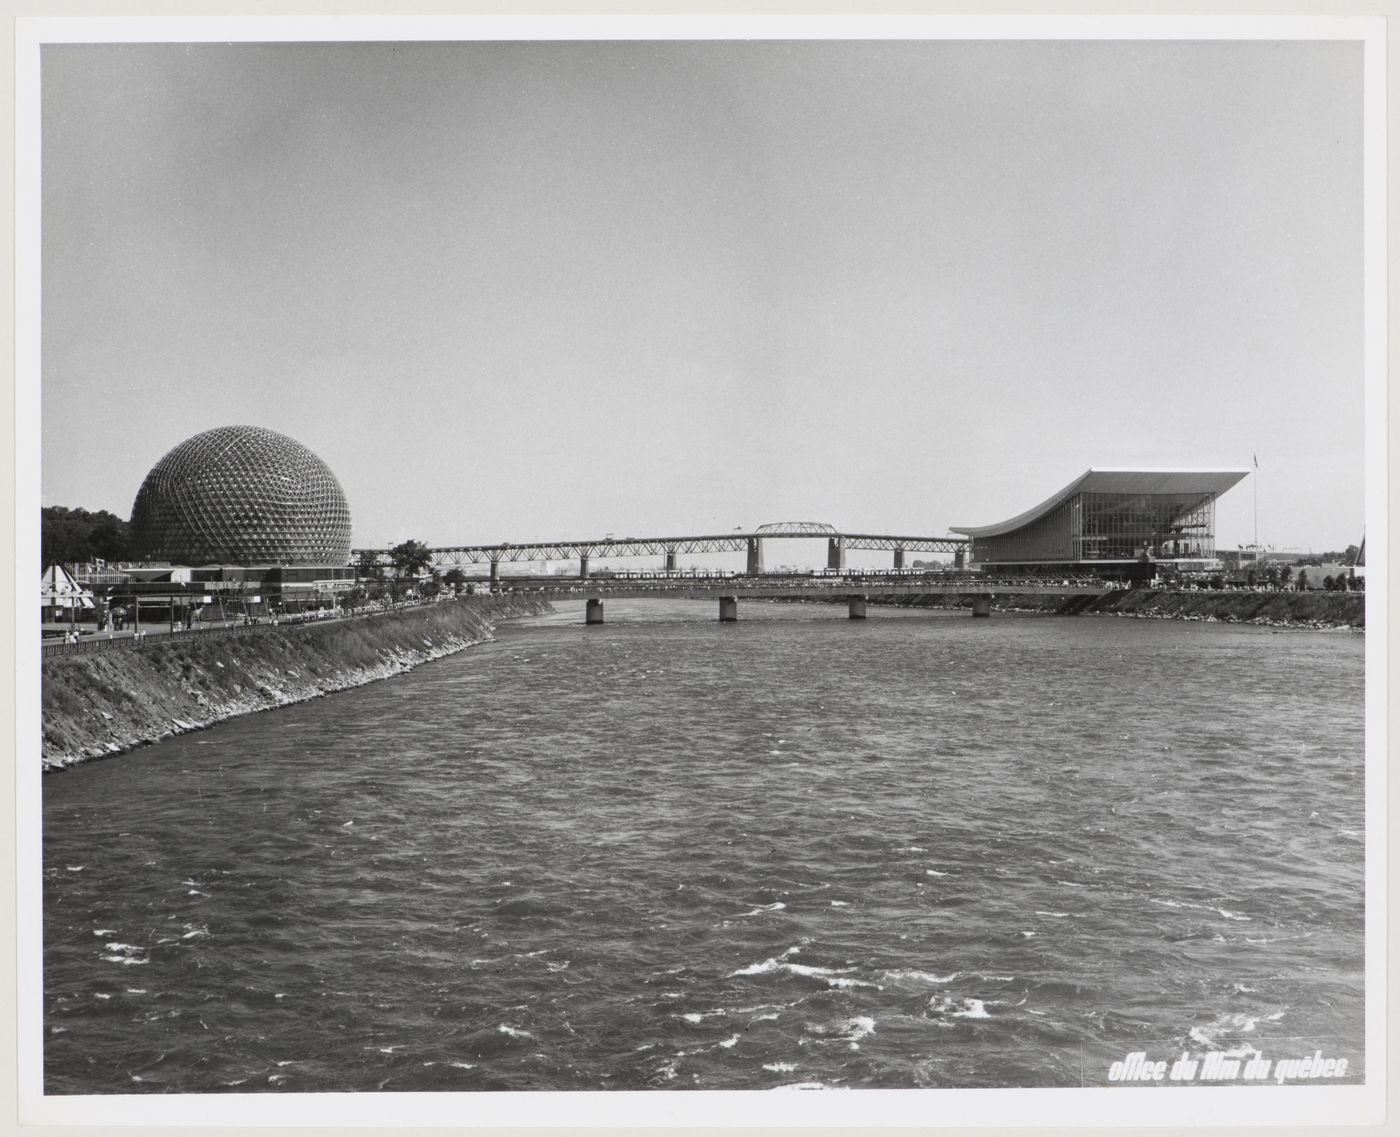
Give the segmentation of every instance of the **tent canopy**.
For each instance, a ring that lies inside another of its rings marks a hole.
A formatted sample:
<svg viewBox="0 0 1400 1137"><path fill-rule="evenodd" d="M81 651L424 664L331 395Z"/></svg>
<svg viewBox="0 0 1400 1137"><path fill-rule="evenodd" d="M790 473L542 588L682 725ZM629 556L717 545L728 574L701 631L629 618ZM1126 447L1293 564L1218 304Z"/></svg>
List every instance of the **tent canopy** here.
<svg viewBox="0 0 1400 1137"><path fill-rule="evenodd" d="M95 608L92 592L81 586L60 564L54 564L45 570L41 578L41 606L68 607Z"/></svg>

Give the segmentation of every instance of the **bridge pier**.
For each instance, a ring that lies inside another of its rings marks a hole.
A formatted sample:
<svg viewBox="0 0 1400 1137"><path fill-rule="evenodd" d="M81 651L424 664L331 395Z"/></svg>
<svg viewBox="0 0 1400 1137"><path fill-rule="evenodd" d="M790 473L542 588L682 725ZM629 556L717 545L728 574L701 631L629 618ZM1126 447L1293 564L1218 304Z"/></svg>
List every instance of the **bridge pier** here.
<svg viewBox="0 0 1400 1137"><path fill-rule="evenodd" d="M902 570L905 566L905 550L901 547L896 547L893 552L893 568L896 570Z"/></svg>
<svg viewBox="0 0 1400 1137"><path fill-rule="evenodd" d="M673 572L677 570L677 563L678 559L676 550L672 549L668 549L665 554L665 572Z"/></svg>
<svg viewBox="0 0 1400 1137"><path fill-rule="evenodd" d="M720 596L719 601L719 622L736 622L738 618L737 597L731 596Z"/></svg>
<svg viewBox="0 0 1400 1137"><path fill-rule="evenodd" d="M604 606L601 598L589 598L586 603L585 623L589 626L604 624Z"/></svg>
<svg viewBox="0 0 1400 1137"><path fill-rule="evenodd" d="M848 607L849 619L867 619L867 598L864 596L853 596L849 598Z"/></svg>
<svg viewBox="0 0 1400 1137"><path fill-rule="evenodd" d="M845 550L843 538L838 536L828 538L828 569L835 570L845 570Z"/></svg>
<svg viewBox="0 0 1400 1137"><path fill-rule="evenodd" d="M580 555L580 570L579 575L580 579L587 579L589 576L589 557L586 555Z"/></svg>
<svg viewBox="0 0 1400 1137"><path fill-rule="evenodd" d="M992 598L990 594L978 594L973 599L972 615L975 617L990 617L992 609Z"/></svg>
<svg viewBox="0 0 1400 1137"><path fill-rule="evenodd" d="M751 575L761 573L763 569L763 548L762 539L757 537L748 537L747 542L747 555L746 572Z"/></svg>
<svg viewBox="0 0 1400 1137"><path fill-rule="evenodd" d="M493 558L490 562L490 571L489 575L490 589L493 592L497 591L499 586L499 560Z"/></svg>

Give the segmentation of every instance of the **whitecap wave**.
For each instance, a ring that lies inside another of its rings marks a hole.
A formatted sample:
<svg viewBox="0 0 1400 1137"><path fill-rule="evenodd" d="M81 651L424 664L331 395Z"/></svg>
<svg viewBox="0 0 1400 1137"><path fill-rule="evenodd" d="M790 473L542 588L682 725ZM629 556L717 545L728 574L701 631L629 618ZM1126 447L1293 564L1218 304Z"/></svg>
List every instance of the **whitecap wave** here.
<svg viewBox="0 0 1400 1137"><path fill-rule="evenodd" d="M1158 905L1176 909L1184 909L1214 912L1228 919L1247 922L1252 921L1252 917L1220 907L1208 904L1172 900L1167 898L1149 897L1150 902Z"/></svg>
<svg viewBox="0 0 1400 1137"><path fill-rule="evenodd" d="M139 946L117 942L111 942L105 945L107 954L100 955L100 959L106 962L128 965L144 965L150 961L145 955L145 948Z"/></svg>
<svg viewBox="0 0 1400 1137"><path fill-rule="evenodd" d="M986 1009L986 1005L983 1000L970 997L954 998L947 995L936 995L929 1000L929 1007L931 1014L955 1018L967 1018L988 1019L992 1017Z"/></svg>
<svg viewBox="0 0 1400 1137"><path fill-rule="evenodd" d="M904 981L925 983L940 985L954 981L961 973L956 971L945 976L941 976L930 972L916 969L897 969L883 971L880 976L887 981L894 982Z"/></svg>
<svg viewBox="0 0 1400 1137"><path fill-rule="evenodd" d="M499 1024L497 1029L501 1033L503 1033L513 1038L526 1039L534 1039L536 1036L525 1030L505 1024Z"/></svg>
<svg viewBox="0 0 1400 1137"><path fill-rule="evenodd" d="M1242 1012L1229 1012L1220 1015L1213 1021L1203 1026L1193 1027L1189 1033L1190 1039L1205 1047L1214 1048L1217 1043L1234 1035L1254 1032L1260 1021L1260 1016L1247 1014Z"/></svg>
<svg viewBox="0 0 1400 1137"><path fill-rule="evenodd" d="M860 1041L874 1033L876 1028L876 1020L871 1016L857 1016L834 1023L810 1027L818 1037L801 1039L799 1045L838 1043L845 1043L852 1050L860 1050Z"/></svg>
<svg viewBox="0 0 1400 1137"><path fill-rule="evenodd" d="M849 975L857 969L853 967L831 968L788 962L787 957L800 952L800 947L793 946L779 955L729 973L730 977L783 973L809 978L822 979L833 985L832 981Z"/></svg>
<svg viewBox="0 0 1400 1137"><path fill-rule="evenodd" d="M759 915L765 912L782 911L788 906L783 902L777 902L767 905L760 905L748 911L739 914L737 918Z"/></svg>
<svg viewBox="0 0 1400 1137"><path fill-rule="evenodd" d="M830 968L790 963L779 963L776 969L804 977L828 979L828 978L846 975L852 972L856 968Z"/></svg>

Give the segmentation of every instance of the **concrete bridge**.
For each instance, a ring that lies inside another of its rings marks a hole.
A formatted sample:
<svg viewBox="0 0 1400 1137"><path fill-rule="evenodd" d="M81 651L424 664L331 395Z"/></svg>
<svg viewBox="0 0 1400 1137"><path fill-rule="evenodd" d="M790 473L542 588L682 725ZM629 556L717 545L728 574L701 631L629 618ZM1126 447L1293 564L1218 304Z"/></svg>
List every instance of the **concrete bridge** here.
<svg viewBox="0 0 1400 1137"><path fill-rule="evenodd" d="M664 598L717 600L719 621L736 622L740 599L810 599L847 604L849 619L864 619L869 601L918 596L972 597L972 616L988 617L995 598L1026 595L1097 596L1109 590L1108 584L1090 580L991 580L972 573L942 573L912 574L866 572L846 575L804 574L676 576L636 574L619 578L597 578L571 583L565 578L520 577L496 586L504 590L554 600L585 599L585 621L589 626L604 623L604 599Z"/></svg>
<svg viewBox="0 0 1400 1137"><path fill-rule="evenodd" d="M603 558L650 556L663 557L665 571L676 571L680 554L746 552L746 573L752 575L764 572L764 544L768 540L826 538L828 570L844 570L848 550L876 550L892 552L892 568L903 570L907 553L927 552L953 554L955 568L964 566L969 540L963 537L907 536L842 532L826 522L780 522L762 525L751 532L662 537L605 537L591 540L530 542L517 544L431 547L432 566L439 571L471 564L489 564L492 582L499 580L501 564L558 560L579 562L579 579L589 579L591 562ZM387 567L392 563L388 549L363 549L352 551L358 563L375 563Z"/></svg>

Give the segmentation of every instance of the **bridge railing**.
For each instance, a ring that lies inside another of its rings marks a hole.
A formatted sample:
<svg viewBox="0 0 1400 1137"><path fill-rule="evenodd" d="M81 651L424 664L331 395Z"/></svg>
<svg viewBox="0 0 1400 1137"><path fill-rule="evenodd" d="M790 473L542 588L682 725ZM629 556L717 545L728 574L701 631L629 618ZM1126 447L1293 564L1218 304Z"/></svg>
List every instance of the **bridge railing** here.
<svg viewBox="0 0 1400 1137"><path fill-rule="evenodd" d="M905 595L920 591L976 593L1020 591L1053 592L1057 590L1108 591L1116 586L1097 578L1072 578L990 577L970 573L914 575L877 572L832 572L805 574L721 574L674 576L619 573L581 579L576 577L525 577L501 578L496 591L564 596L600 596L612 592L644 592L656 594L679 594L704 589L709 591L732 589L748 593L758 591L865 592L873 594L894 589Z"/></svg>

